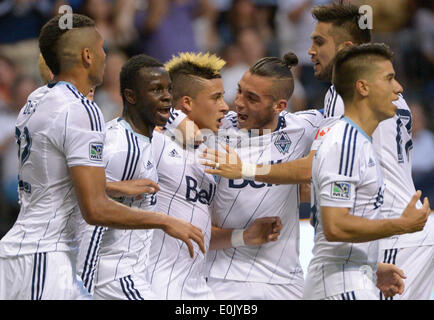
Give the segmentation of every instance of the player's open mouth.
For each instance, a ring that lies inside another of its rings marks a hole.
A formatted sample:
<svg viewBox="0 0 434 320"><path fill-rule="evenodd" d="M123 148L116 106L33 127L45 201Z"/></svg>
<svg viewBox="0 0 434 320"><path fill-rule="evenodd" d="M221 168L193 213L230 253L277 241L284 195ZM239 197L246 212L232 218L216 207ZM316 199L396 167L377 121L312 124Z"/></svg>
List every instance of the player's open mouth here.
<svg viewBox="0 0 434 320"><path fill-rule="evenodd" d="M220 118L217 120L217 126L218 128L222 126L222 120L224 117Z"/></svg>
<svg viewBox="0 0 434 320"><path fill-rule="evenodd" d="M169 116L170 112L170 110L171 106L168 106L164 107L158 108L158 112L161 114Z"/></svg>

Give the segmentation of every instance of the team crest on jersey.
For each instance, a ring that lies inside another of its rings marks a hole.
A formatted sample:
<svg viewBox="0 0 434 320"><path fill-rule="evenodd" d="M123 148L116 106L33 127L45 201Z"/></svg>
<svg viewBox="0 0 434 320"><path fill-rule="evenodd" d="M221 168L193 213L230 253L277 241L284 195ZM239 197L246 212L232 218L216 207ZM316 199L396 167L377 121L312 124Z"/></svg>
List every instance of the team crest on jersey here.
<svg viewBox="0 0 434 320"><path fill-rule="evenodd" d="M331 193L332 198L342 199L345 200L349 200L350 198L350 184L346 182L334 182L332 185L332 195Z"/></svg>
<svg viewBox="0 0 434 320"><path fill-rule="evenodd" d="M291 141L289 137L285 132L281 132L277 137L274 143L277 149L283 154L287 153L288 152L292 142Z"/></svg>
<svg viewBox="0 0 434 320"><path fill-rule="evenodd" d="M103 143L95 142L93 142L89 144L89 156L90 160L95 161L103 161Z"/></svg>

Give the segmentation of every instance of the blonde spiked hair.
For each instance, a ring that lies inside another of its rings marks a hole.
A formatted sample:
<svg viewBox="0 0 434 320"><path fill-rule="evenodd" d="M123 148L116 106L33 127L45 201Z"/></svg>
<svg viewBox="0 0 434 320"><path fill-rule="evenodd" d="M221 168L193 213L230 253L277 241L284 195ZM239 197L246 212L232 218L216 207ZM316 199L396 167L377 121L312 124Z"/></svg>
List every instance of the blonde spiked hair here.
<svg viewBox="0 0 434 320"><path fill-rule="evenodd" d="M212 79L221 78L220 71L226 63L224 60L214 54L206 53L198 53L186 52L173 56L171 60L166 63L165 67L171 77L172 83L172 92L174 101L175 101L184 96L189 96L194 98L199 90L203 87L200 78L205 79Z"/></svg>

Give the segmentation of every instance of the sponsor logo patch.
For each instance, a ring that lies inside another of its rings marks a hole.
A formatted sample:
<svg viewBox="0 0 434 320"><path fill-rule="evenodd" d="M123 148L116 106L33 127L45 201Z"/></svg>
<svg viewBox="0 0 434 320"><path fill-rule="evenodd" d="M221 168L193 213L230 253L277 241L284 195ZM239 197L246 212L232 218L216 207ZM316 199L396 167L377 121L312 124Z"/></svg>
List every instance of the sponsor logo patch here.
<svg viewBox="0 0 434 320"><path fill-rule="evenodd" d="M346 182L335 182L332 184L332 188L331 193L332 198L347 200L351 199L350 198L350 184Z"/></svg>
<svg viewBox="0 0 434 320"><path fill-rule="evenodd" d="M93 142L89 144L89 159L93 161L99 161L99 162L103 161L103 143L95 142Z"/></svg>

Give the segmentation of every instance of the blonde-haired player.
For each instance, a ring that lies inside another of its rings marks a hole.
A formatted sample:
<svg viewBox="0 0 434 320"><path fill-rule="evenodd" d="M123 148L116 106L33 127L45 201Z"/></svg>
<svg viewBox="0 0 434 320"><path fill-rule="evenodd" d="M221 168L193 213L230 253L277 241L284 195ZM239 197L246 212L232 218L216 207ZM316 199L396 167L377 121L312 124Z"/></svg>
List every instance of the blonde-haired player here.
<svg viewBox="0 0 434 320"><path fill-rule="evenodd" d="M162 133L155 133L152 141L160 189L158 194L157 209L164 210L168 214L186 220L203 230L206 250L210 247L211 229L211 219L209 209L215 195L216 183L213 176L204 172L204 167L200 165L197 156L202 153L204 145L195 146L188 143L184 144L165 128ZM209 133L208 141L212 140L213 134L217 132L228 107L223 99L224 91L220 71L225 62L216 56L208 54L180 53L165 65L172 80L172 91L175 108L184 112L200 129ZM154 235L150 251L149 274L153 292L161 299L213 299L214 295L205 280L205 256L195 247L196 254L194 260L190 259L187 249L182 243L157 231ZM279 231L279 220L273 216L269 218L255 221L247 231L245 236L247 244L262 243L277 238ZM170 118L166 127L177 127Z"/></svg>

